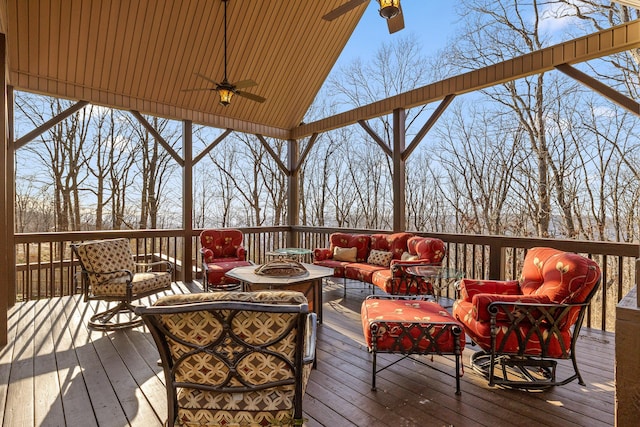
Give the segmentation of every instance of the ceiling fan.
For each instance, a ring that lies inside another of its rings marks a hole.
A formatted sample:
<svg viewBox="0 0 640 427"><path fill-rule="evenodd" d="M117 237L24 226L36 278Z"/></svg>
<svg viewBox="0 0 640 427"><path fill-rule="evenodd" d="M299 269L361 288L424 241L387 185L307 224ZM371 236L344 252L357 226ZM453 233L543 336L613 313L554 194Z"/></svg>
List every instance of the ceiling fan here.
<svg viewBox="0 0 640 427"><path fill-rule="evenodd" d="M230 0L221 0L224 4L224 76L221 82L219 83L197 72L193 74L215 85L215 87L210 87L186 89L182 89L183 92L209 90L215 90L218 94L220 98L219 103L225 107L229 105L234 94L261 103L265 101L266 99L258 95L238 90L258 85L252 80L245 80L234 83L230 83L227 78L227 2Z"/></svg>
<svg viewBox="0 0 640 427"><path fill-rule="evenodd" d="M387 20L388 29L391 34L403 29L404 27L404 21L402 11L400 4L400 0L377 0L380 5L380 15ZM371 0L348 0L347 2L336 8L323 16L323 20L331 21L350 11L360 5Z"/></svg>

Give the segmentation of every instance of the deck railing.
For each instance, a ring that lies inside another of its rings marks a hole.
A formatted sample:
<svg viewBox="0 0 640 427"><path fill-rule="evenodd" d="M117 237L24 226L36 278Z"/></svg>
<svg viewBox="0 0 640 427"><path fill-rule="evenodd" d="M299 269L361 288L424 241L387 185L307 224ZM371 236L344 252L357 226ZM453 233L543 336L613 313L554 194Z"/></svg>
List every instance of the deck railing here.
<svg viewBox="0 0 640 427"><path fill-rule="evenodd" d="M614 329L616 304L636 285L636 261L639 251L638 244L478 235L413 232L418 235L436 237L446 242L448 252L445 262L447 266L463 272L466 277L474 278L517 279L527 249L537 246L547 246L578 253L593 258L601 267L603 275L599 290L593 300L586 319L586 326L610 331ZM199 280L201 260L198 237L202 230L194 230L190 237L192 260L185 262L183 254L185 234L183 230L120 230L84 232L16 234L16 300L20 301L73 294L77 292L74 277L80 267L70 251L70 244L74 242L107 238L124 237L131 240L132 248L138 260L144 261L163 259L172 261L176 267L176 281L184 278L184 265L191 265L191 276ZM311 249L328 246L329 234L337 231L355 233L388 233L388 230L379 230L281 226L275 227L240 228L244 233L244 244L247 249L249 259L257 264L267 261L266 253L277 248L293 246ZM452 282L445 289L444 295L451 298L456 296Z"/></svg>

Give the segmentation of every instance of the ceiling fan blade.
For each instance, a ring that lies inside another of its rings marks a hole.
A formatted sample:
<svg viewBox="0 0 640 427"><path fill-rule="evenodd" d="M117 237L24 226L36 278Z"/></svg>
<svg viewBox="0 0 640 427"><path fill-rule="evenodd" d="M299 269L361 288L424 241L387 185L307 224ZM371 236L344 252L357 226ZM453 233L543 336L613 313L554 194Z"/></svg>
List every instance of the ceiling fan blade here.
<svg viewBox="0 0 640 427"><path fill-rule="evenodd" d="M266 99L260 96L251 93L239 91L236 91L237 96L238 95L257 102L261 103L265 101Z"/></svg>
<svg viewBox="0 0 640 427"><path fill-rule="evenodd" d="M360 5L361 4L366 2L370 0L350 0L345 3L331 11L327 14L321 18L327 21L331 21L337 18Z"/></svg>
<svg viewBox="0 0 640 427"><path fill-rule="evenodd" d="M241 89L249 87L255 86L258 84L252 80L248 79L250 80L245 80L235 83L231 84L237 88L235 89Z"/></svg>
<svg viewBox="0 0 640 427"><path fill-rule="evenodd" d="M195 75L212 83L217 86L219 83L203 75L196 72Z"/></svg>
<svg viewBox="0 0 640 427"><path fill-rule="evenodd" d="M397 15L392 18L387 20L388 29L390 34L392 34L403 29L404 29L405 26L403 16L402 8L400 5L400 11Z"/></svg>
<svg viewBox="0 0 640 427"><path fill-rule="evenodd" d="M186 89L181 89L181 92L190 92L195 91L212 90L216 90L213 88L190 88Z"/></svg>

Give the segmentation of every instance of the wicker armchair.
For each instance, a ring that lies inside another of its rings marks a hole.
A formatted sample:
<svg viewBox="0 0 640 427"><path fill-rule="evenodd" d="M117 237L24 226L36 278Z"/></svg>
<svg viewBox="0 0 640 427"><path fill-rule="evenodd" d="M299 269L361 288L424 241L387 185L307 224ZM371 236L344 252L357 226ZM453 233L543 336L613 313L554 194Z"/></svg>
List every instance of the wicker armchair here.
<svg viewBox="0 0 640 427"><path fill-rule="evenodd" d="M213 426L252 425L302 425L302 399L315 356L316 315L308 311L306 299L302 293L291 291L262 291L258 292L222 292L178 295L160 298L152 307L139 307L135 311L142 316L158 347L166 380L168 404L168 425L182 426L203 425Z"/></svg>
<svg viewBox="0 0 640 427"><path fill-rule="evenodd" d="M94 241L72 244L71 248L79 261L81 270L75 277L77 287L81 287L85 302L92 300L111 301L119 302L115 307L96 313L90 318L89 325L92 329L103 330L110 330L135 327L142 324L142 319L134 314L132 301L169 289L172 282L173 265L165 261L150 263L135 263L128 238L116 239ZM163 271L151 271L161 267ZM80 279L81 284L77 283Z"/></svg>

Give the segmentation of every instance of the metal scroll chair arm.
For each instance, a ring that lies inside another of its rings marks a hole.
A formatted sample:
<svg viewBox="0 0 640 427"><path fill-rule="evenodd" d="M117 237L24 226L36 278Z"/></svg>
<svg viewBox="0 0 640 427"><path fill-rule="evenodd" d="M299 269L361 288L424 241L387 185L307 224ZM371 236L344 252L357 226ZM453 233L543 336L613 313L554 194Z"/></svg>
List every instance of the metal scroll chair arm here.
<svg viewBox="0 0 640 427"><path fill-rule="evenodd" d="M489 363L486 365L486 356L474 355L472 362L474 369L482 371L488 378L490 385L505 384L515 387L530 388L542 388L566 384L577 378L581 385L585 385L578 368L575 353L575 348L588 302L570 304L510 302L493 302L487 307L491 318L491 348L489 354ZM556 361L550 359L571 359L575 373L562 380L556 380ZM520 386L517 381L506 379L514 373L526 379ZM502 377L495 372L496 365L501 368ZM571 326L572 316L577 316L575 322ZM532 346L531 342L538 342L538 346ZM533 373L543 373L541 377Z"/></svg>

